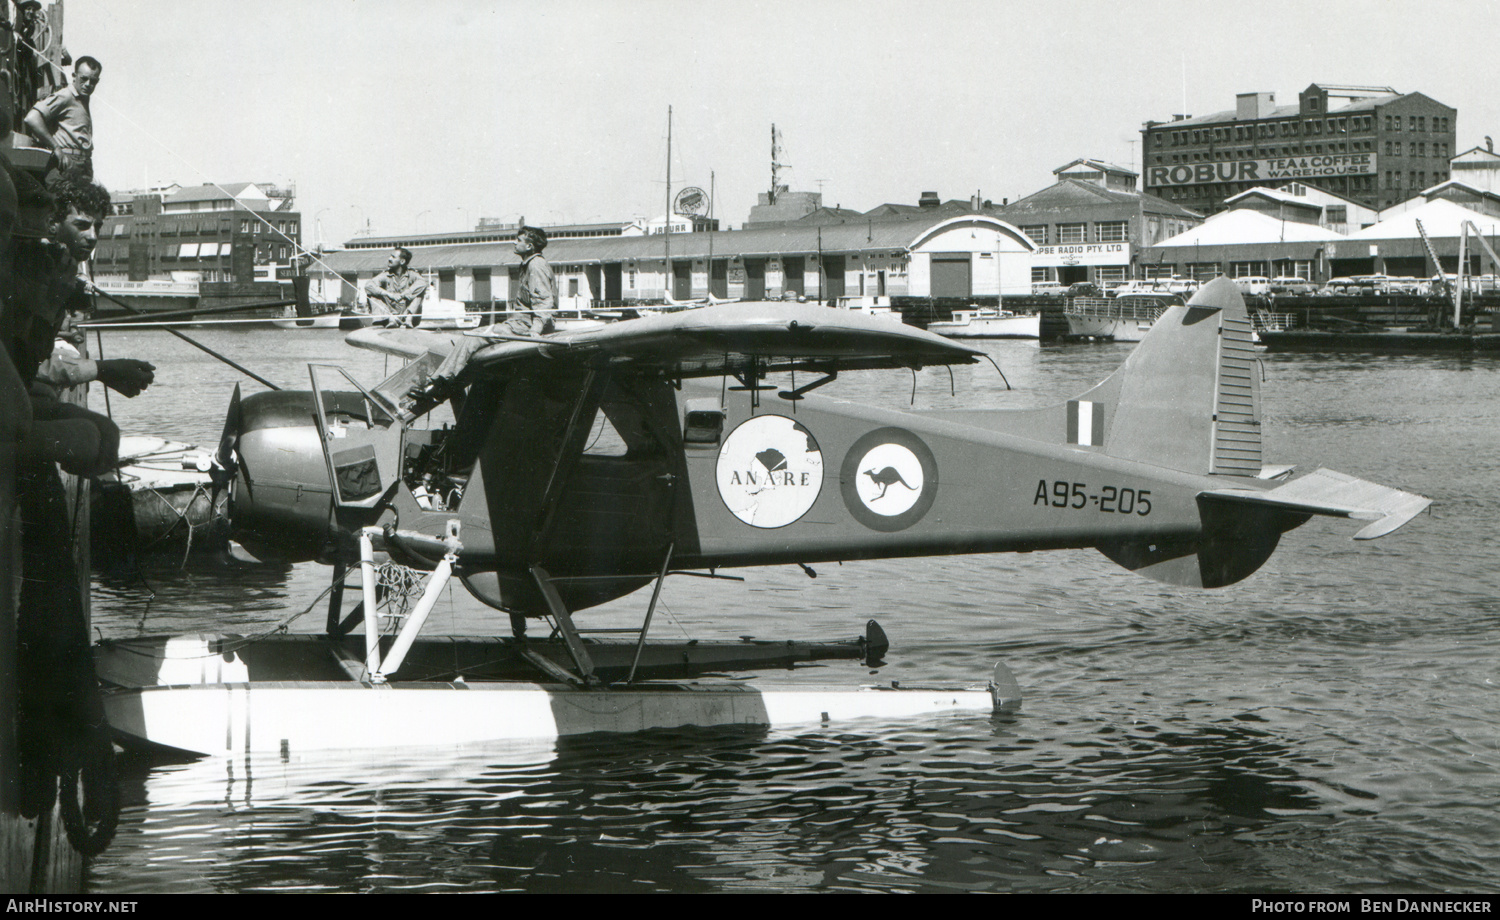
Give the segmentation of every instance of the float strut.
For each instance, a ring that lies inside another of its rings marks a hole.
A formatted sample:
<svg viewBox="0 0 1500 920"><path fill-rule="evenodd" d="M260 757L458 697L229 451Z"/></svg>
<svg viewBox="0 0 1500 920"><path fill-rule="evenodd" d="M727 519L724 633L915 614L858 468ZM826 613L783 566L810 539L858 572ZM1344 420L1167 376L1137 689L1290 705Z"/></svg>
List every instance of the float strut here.
<svg viewBox="0 0 1500 920"><path fill-rule="evenodd" d="M530 570L564 640L566 646L577 668L581 683L587 686L593 682L594 665L571 618L570 614L552 582L549 573L539 565L532 565Z"/></svg>
<svg viewBox="0 0 1500 920"><path fill-rule="evenodd" d="M373 675L380 670L379 636L380 631L377 607L377 578L373 552L373 537L384 532L379 528L367 527L360 530L359 538L360 560L362 579L366 650L365 666L367 675Z"/></svg>
<svg viewBox="0 0 1500 920"><path fill-rule="evenodd" d="M645 644L654 609L657 604L666 573L667 573L676 544L670 544L659 574L640 634L629 674L626 683L633 683L638 663Z"/></svg>
<svg viewBox="0 0 1500 920"><path fill-rule="evenodd" d="M380 666L380 670L372 674L371 681L382 684L392 674L398 670L450 578L461 545L459 541L459 521L451 518L447 523L447 535L445 539L448 550L433 572L418 604L406 621Z"/></svg>

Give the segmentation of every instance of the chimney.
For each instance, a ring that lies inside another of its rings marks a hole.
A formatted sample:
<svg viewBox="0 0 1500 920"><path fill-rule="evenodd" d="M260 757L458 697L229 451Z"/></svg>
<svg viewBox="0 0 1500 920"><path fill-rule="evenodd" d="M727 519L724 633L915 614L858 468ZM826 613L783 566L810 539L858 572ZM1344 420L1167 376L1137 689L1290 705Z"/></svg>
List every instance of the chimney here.
<svg viewBox="0 0 1500 920"><path fill-rule="evenodd" d="M922 208L937 208L940 204L940 200L936 191L925 191L921 193L918 204Z"/></svg>

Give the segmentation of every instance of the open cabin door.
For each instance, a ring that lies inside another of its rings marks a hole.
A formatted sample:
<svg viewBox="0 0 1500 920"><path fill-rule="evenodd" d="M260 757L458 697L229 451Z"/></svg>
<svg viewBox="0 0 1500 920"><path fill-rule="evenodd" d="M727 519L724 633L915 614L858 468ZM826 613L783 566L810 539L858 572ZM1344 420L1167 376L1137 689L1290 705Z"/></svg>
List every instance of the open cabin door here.
<svg viewBox="0 0 1500 920"><path fill-rule="evenodd" d="M314 401L314 416L332 488L336 515L345 510L374 510L398 483L401 472L401 444L403 431L383 399L362 387L341 368L327 365L309 365ZM363 415L352 412L322 386L319 370L336 372L364 395Z"/></svg>

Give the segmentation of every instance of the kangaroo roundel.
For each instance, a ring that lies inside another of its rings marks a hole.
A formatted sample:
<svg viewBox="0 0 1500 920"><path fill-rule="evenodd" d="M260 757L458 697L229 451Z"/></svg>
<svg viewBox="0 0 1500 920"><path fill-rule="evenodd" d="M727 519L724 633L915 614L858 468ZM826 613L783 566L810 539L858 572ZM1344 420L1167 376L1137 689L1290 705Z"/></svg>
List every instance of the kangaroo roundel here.
<svg viewBox="0 0 1500 920"><path fill-rule="evenodd" d="M847 454L841 469L841 489L846 506L855 518L871 529L890 532L905 529L920 520L932 505L937 489L937 469L931 450L911 432L896 428L886 428L871 432L860 438Z"/></svg>

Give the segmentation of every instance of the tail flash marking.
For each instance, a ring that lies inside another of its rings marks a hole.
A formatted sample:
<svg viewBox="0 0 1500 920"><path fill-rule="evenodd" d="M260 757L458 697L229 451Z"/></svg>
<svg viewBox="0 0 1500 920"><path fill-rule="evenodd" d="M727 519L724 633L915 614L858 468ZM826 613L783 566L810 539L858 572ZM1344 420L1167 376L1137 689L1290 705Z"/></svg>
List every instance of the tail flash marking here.
<svg viewBox="0 0 1500 920"><path fill-rule="evenodd" d="M1104 404L1086 400L1070 400L1067 406L1067 443L1083 446L1102 446L1104 439Z"/></svg>

